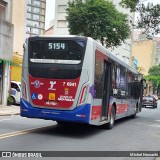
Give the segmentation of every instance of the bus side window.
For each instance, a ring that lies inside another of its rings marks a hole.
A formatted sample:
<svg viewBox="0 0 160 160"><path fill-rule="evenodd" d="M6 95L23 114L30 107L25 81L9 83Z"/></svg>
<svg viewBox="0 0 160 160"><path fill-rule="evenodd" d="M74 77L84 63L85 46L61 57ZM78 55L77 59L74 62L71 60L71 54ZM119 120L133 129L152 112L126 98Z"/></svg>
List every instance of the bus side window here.
<svg viewBox="0 0 160 160"><path fill-rule="evenodd" d="M128 88L128 98L132 96L133 96L133 76L131 72L128 72L127 74Z"/></svg>
<svg viewBox="0 0 160 160"><path fill-rule="evenodd" d="M126 82L126 70L123 66L119 67L121 68L120 71L120 83L121 93L121 97L126 98L126 86L127 88L126 84L127 80Z"/></svg>
<svg viewBox="0 0 160 160"><path fill-rule="evenodd" d="M111 84L112 82L111 89L111 95L116 96L117 94L116 81L116 67L115 63L113 63L112 68L112 73L111 71L112 75L112 79Z"/></svg>
<svg viewBox="0 0 160 160"><path fill-rule="evenodd" d="M99 60L96 52L95 70L95 80L94 84L95 82L96 97L94 98L102 98L103 92L104 81L103 83L104 76L104 64L102 60L100 58Z"/></svg>
<svg viewBox="0 0 160 160"><path fill-rule="evenodd" d="M120 98L126 98L126 85L127 87L126 82L126 72L125 68L121 66L117 66L116 69L116 84L117 96L115 97Z"/></svg>

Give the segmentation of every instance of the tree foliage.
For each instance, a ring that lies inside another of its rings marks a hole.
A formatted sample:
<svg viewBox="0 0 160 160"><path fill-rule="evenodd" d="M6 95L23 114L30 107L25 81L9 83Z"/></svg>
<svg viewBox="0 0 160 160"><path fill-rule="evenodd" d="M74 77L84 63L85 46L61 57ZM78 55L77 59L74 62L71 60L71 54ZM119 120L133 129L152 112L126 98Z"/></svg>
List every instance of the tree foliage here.
<svg viewBox="0 0 160 160"><path fill-rule="evenodd" d="M135 12L136 10L136 6L138 5L139 1L140 0L121 0L120 5L125 8L128 8L132 11L130 12Z"/></svg>
<svg viewBox="0 0 160 160"><path fill-rule="evenodd" d="M150 74L148 75L160 76L160 66L154 66L150 68L148 72Z"/></svg>
<svg viewBox="0 0 160 160"><path fill-rule="evenodd" d="M104 46L109 47L117 46L121 44L124 40L128 38L130 34L130 28L128 24L127 15L120 12L116 10L115 6L110 2L105 0L73 0L68 2L67 15L68 26L70 34L81 35L91 37L95 39L100 41Z"/></svg>
<svg viewBox="0 0 160 160"><path fill-rule="evenodd" d="M143 1L137 0L122 0L120 4L124 7L126 8L130 8L131 11L137 12L139 13L139 17L137 21L137 24L135 24L136 28L140 28L145 30L144 31L147 35L151 36L155 36L153 35L160 33L160 4L152 5L154 4L149 2L145 4L144 5L144 0Z"/></svg>
<svg viewBox="0 0 160 160"><path fill-rule="evenodd" d="M160 89L160 65L158 66L154 66L149 69L148 73L149 73L145 78L150 81L151 81L155 89L156 87L157 91L159 87Z"/></svg>

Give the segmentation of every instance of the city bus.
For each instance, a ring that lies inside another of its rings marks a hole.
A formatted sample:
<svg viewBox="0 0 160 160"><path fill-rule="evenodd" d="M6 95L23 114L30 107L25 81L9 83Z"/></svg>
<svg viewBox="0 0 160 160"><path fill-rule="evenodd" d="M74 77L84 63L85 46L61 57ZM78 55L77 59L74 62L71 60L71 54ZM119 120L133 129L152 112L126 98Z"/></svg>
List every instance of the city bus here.
<svg viewBox="0 0 160 160"><path fill-rule="evenodd" d="M26 41L24 47L23 67L22 74L22 91L20 109L21 107L20 114L22 117L35 118L55 121L59 124L69 124L70 122L79 123L86 123L92 125L101 126L107 129L111 129L114 125L115 120L129 116L136 117L136 114L141 111L143 90L143 82L142 75L138 73L135 69L116 57L113 53L108 50L95 40L89 37L78 36L74 35L58 36L44 36L29 37Z"/></svg>

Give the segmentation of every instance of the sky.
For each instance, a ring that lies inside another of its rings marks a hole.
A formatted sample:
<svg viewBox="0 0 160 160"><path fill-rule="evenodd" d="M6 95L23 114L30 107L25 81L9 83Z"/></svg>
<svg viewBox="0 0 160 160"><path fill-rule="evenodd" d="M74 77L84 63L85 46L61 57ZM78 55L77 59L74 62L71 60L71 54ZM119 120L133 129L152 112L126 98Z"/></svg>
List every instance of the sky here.
<svg viewBox="0 0 160 160"><path fill-rule="evenodd" d="M49 26L50 21L54 19L55 9L55 0L46 0L46 11L45 24L45 28L46 30Z"/></svg>
<svg viewBox="0 0 160 160"><path fill-rule="evenodd" d="M54 19L55 9L55 0L46 0L46 17L45 24L45 28L46 30L49 26L50 21ZM154 2L152 3L156 4L160 3L160 0L142 0L145 2Z"/></svg>

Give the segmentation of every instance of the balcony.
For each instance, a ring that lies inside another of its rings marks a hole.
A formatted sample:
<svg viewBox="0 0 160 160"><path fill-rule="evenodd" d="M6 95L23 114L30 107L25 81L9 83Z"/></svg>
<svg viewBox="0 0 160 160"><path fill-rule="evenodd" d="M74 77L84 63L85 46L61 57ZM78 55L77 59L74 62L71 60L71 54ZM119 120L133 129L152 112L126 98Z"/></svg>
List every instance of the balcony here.
<svg viewBox="0 0 160 160"><path fill-rule="evenodd" d="M9 60L9 61L12 60L13 52L13 31L14 27L13 24L10 23L4 20L1 20L0 18L0 59Z"/></svg>

